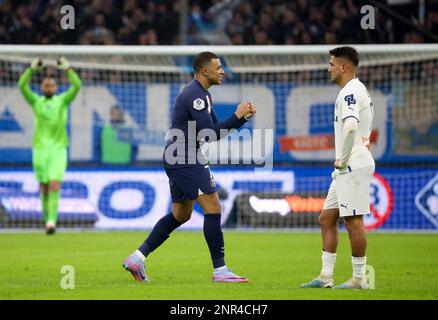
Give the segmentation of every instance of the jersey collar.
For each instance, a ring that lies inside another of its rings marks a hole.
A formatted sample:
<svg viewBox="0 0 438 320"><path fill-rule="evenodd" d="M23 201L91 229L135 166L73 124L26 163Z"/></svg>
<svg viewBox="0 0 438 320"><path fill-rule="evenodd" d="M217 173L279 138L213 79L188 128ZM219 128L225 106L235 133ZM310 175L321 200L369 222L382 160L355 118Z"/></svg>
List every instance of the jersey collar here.
<svg viewBox="0 0 438 320"><path fill-rule="evenodd" d="M208 94L209 93L208 90L205 89L197 79L193 79L193 80L202 90Z"/></svg>

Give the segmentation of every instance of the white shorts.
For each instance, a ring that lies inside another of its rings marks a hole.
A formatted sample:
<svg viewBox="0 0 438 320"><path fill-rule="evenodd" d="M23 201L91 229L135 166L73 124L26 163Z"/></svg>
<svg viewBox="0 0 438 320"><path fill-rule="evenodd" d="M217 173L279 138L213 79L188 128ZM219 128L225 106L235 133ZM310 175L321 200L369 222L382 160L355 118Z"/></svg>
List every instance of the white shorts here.
<svg viewBox="0 0 438 320"><path fill-rule="evenodd" d="M337 174L334 176L325 201L323 209L339 209L339 213L340 217L370 214L370 183L375 169L375 165L367 167L361 168L354 171L341 174Z"/></svg>

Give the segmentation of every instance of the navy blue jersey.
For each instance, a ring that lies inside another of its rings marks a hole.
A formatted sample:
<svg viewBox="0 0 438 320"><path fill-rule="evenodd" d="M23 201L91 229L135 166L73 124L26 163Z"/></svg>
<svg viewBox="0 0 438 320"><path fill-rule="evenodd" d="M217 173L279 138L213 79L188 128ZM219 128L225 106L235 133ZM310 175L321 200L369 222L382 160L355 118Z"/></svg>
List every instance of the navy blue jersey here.
<svg viewBox="0 0 438 320"><path fill-rule="evenodd" d="M164 164L166 168L184 167L205 165L207 162L200 151L200 145L204 142L199 139L198 133L204 129L212 129L216 135L204 140L211 142L220 139L224 134L219 130L224 129L230 130L239 128L247 121L243 116L240 120L234 113L224 121L219 123L213 108L211 94L195 79L193 79L182 91L177 98L174 106L170 128L167 137L166 145L163 156Z"/></svg>

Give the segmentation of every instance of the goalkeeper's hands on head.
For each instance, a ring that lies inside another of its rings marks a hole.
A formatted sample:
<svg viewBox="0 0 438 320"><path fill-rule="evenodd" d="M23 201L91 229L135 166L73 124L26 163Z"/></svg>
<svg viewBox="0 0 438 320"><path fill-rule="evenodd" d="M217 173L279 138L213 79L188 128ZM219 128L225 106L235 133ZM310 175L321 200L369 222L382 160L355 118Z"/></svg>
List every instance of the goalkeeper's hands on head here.
<svg viewBox="0 0 438 320"><path fill-rule="evenodd" d="M30 65L31 70L34 71L38 71L42 69L43 67L43 62L41 58L37 58L33 60L32 61Z"/></svg>
<svg viewBox="0 0 438 320"><path fill-rule="evenodd" d="M70 64L68 60L64 57L62 57L58 59L57 64L58 69L66 71L70 68Z"/></svg>

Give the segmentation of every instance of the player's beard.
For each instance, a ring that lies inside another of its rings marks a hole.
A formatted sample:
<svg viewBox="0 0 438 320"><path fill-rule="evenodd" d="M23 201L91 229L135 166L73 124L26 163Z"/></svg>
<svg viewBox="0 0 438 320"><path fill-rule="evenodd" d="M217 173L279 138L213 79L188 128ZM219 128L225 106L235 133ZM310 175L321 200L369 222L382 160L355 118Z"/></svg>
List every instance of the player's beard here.
<svg viewBox="0 0 438 320"><path fill-rule="evenodd" d="M210 86L213 85L220 85L222 82L223 77L222 79L219 77L215 78L217 77L213 77L209 79Z"/></svg>
<svg viewBox="0 0 438 320"><path fill-rule="evenodd" d="M213 79L209 81L209 85L211 88L211 86L220 84L220 82L215 79Z"/></svg>
<svg viewBox="0 0 438 320"><path fill-rule="evenodd" d="M44 93L44 96L47 98L51 98L55 95L52 93Z"/></svg>
<svg viewBox="0 0 438 320"><path fill-rule="evenodd" d="M330 81L335 84L339 84L337 83L339 82L337 77L332 77L332 74L330 74Z"/></svg>

